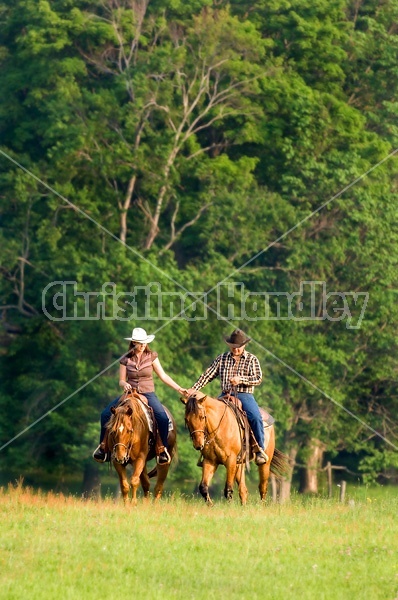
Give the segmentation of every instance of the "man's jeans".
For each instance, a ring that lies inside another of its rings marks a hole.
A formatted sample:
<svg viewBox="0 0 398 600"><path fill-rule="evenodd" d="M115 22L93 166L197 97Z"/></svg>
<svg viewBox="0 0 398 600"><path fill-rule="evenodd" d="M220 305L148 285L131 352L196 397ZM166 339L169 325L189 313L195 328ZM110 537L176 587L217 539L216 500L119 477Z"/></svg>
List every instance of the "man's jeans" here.
<svg viewBox="0 0 398 600"><path fill-rule="evenodd" d="M264 449L264 430L263 423L260 411L257 403L253 395L249 393L237 392L237 396L241 402L243 410L246 412L250 425L252 429L257 442L260 448Z"/></svg>

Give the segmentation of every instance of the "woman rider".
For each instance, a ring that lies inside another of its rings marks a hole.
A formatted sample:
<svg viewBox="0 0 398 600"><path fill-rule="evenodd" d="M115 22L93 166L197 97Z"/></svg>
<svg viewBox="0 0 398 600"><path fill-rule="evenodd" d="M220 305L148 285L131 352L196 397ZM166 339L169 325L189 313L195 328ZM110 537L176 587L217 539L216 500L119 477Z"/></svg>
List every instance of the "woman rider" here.
<svg viewBox="0 0 398 600"><path fill-rule="evenodd" d="M154 340L155 335L148 335L143 328L134 328L131 337L123 339L130 341L128 353L120 361L119 384L125 392L134 389L147 398L149 406L153 409L163 447L156 460L160 464L169 464L171 459L167 449L167 444L169 420L167 415L155 392L153 377L153 371L166 384L180 394L185 394L186 390L180 387L170 376L166 374L158 358L158 354L150 349L148 344ZM100 444L94 452L92 457L99 462L106 462L109 458L105 448L104 440L107 424L111 416L111 408L117 404L120 397L116 397L101 413L101 423Z"/></svg>

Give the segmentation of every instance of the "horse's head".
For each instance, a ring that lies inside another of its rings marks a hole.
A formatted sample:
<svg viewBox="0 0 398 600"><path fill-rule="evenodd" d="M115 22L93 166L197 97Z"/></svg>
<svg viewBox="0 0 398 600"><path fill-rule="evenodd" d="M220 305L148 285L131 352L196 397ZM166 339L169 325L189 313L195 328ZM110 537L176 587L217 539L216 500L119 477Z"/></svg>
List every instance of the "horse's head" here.
<svg viewBox="0 0 398 600"><path fill-rule="evenodd" d="M132 443L133 425L132 417L133 413L133 407L129 404L124 404L120 406L110 408L113 414L107 426L108 434L108 443L112 456L112 460L122 464L128 462Z"/></svg>
<svg viewBox="0 0 398 600"><path fill-rule="evenodd" d="M185 418L185 422L190 434L194 448L197 450L201 450L204 448L207 432L206 415L206 411L203 403L207 397L199 392L196 394L189 397L186 403Z"/></svg>

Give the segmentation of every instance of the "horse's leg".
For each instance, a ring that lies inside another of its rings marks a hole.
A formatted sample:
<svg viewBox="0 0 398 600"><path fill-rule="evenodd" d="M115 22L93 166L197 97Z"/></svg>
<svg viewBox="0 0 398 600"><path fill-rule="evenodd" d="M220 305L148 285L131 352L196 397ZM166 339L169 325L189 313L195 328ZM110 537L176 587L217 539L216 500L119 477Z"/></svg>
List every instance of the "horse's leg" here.
<svg viewBox="0 0 398 600"><path fill-rule="evenodd" d="M237 459L236 455L230 455L226 461L225 466L227 471L226 480L224 491L224 495L227 500L230 501L232 500L233 492L233 487L237 471Z"/></svg>
<svg viewBox="0 0 398 600"><path fill-rule="evenodd" d="M236 475L236 480L238 485L239 491L239 495L241 502L242 505L245 505L247 503L248 491L245 482L245 465L242 463L237 466Z"/></svg>
<svg viewBox="0 0 398 600"><path fill-rule="evenodd" d="M171 463L169 464L157 465L157 477L154 491L155 501L161 498L163 493L164 483L167 477L168 473ZM175 450L176 438L175 427L174 423L174 429L169 432L167 445L169 453L173 461Z"/></svg>
<svg viewBox="0 0 398 600"><path fill-rule="evenodd" d="M265 502L267 493L269 477L270 477L270 469L275 449L275 431L273 426L271 426L269 434L269 440L266 448L266 452L269 458L267 463L259 466L259 488L260 498L262 502Z"/></svg>
<svg viewBox="0 0 398 600"><path fill-rule="evenodd" d="M267 464L265 464L258 466L259 472L259 485L258 487L260 495L260 499L264 502L266 498L269 478L270 474L270 465L271 461L269 460Z"/></svg>
<svg viewBox="0 0 398 600"><path fill-rule="evenodd" d="M141 487L142 487L144 495L144 499L146 500L150 499L149 498L150 483L147 471L146 464L145 464L144 468L140 476Z"/></svg>
<svg viewBox="0 0 398 600"><path fill-rule="evenodd" d="M118 474L121 492L124 504L126 504L128 498L129 490L129 485L127 477L126 468L125 466L118 463L114 461L113 464Z"/></svg>
<svg viewBox="0 0 398 600"><path fill-rule="evenodd" d="M213 503L209 494L209 486L216 470L218 465L210 462L206 459L204 459L202 469L202 478L201 482L199 486L199 490L208 505L212 507Z"/></svg>
<svg viewBox="0 0 398 600"><path fill-rule="evenodd" d="M166 480L170 464L165 464L161 465L157 465L157 478L154 490L155 501L160 499L162 495L165 480Z"/></svg>
<svg viewBox="0 0 398 600"><path fill-rule="evenodd" d="M133 473L131 478L132 498L132 503L135 507L137 504L137 492L140 482L140 477L142 473L146 463L146 453L140 453L137 457L134 463L133 468Z"/></svg>

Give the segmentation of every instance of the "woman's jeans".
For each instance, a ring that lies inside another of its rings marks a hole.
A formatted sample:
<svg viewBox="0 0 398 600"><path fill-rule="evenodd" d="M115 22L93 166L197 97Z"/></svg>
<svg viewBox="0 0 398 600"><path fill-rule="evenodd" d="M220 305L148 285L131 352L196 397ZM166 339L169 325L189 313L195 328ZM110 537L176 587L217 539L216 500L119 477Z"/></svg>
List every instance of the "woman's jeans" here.
<svg viewBox="0 0 398 600"><path fill-rule="evenodd" d="M264 449L264 428L262 419L260 411L257 402L252 394L248 393L237 392L236 396L238 397L242 404L242 409L246 412L250 425L252 429L257 442L260 448Z"/></svg>
<svg viewBox="0 0 398 600"><path fill-rule="evenodd" d="M157 423L160 436L163 445L167 447L169 420L167 415L162 405L154 392L149 392L142 394L147 398L149 406L153 409L154 415ZM105 436L106 426L112 414L111 408L117 404L120 398L120 396L111 401L101 414L101 425L100 442L101 444Z"/></svg>

